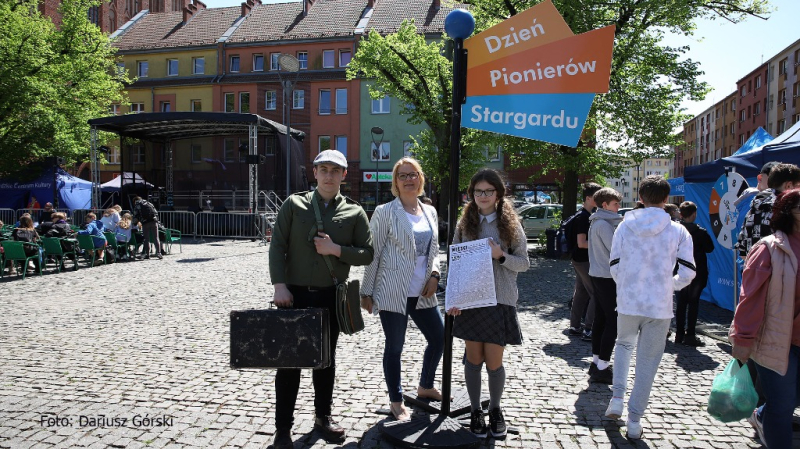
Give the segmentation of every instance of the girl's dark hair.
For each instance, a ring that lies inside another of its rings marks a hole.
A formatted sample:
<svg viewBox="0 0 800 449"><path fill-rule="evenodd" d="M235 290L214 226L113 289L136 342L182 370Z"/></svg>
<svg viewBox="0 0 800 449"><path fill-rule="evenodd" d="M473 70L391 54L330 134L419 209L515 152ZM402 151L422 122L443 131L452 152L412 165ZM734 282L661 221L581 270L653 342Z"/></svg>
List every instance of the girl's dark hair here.
<svg viewBox="0 0 800 449"><path fill-rule="evenodd" d="M478 238L480 221L479 209L475 201L474 192L476 183L483 181L487 182L496 190L495 197L498 201L497 206L497 216L500 239L507 247L511 247L518 230L518 217L513 208L513 204L505 198L505 186L499 173L492 169L482 169L473 176L468 189L469 201L464 208L462 216L456 230L463 236L462 240L474 240Z"/></svg>
<svg viewBox="0 0 800 449"><path fill-rule="evenodd" d="M33 222L30 216L24 216L24 215L19 219L20 224L20 228L25 229L34 229Z"/></svg>
<svg viewBox="0 0 800 449"><path fill-rule="evenodd" d="M793 209L800 204L800 189L792 189L783 192L778 195L772 209L772 217L770 225L774 233L779 230L788 235L793 234L795 223Z"/></svg>

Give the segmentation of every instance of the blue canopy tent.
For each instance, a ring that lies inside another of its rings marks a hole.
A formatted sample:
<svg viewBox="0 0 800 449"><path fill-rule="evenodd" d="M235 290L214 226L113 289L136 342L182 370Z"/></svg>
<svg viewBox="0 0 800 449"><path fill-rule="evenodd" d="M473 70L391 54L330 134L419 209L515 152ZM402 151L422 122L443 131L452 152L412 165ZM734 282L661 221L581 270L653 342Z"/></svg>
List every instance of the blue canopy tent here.
<svg viewBox="0 0 800 449"><path fill-rule="evenodd" d="M31 197L35 196L41 207L47 202L54 202L54 194L58 196L58 208L77 209L89 209L91 204L91 192L92 186L91 182L72 176L61 169L52 167L46 169L39 177L31 181L23 182L12 180L0 180L0 208L22 209L27 207Z"/></svg>
<svg viewBox="0 0 800 449"><path fill-rule="evenodd" d="M775 161L800 165L800 123L796 123L792 128L773 140L768 140L768 134L756 132L743 147L746 151L738 151L731 156L697 166L687 167L684 174L686 200L694 202L698 206L697 223L708 230L715 243L715 250L708 255L709 275L708 283L700 298L730 310L735 308L739 285L734 279L734 246L746 214L750 205L750 201L736 201L747 187L754 187L761 168L766 162ZM765 141L769 143L757 144Z"/></svg>

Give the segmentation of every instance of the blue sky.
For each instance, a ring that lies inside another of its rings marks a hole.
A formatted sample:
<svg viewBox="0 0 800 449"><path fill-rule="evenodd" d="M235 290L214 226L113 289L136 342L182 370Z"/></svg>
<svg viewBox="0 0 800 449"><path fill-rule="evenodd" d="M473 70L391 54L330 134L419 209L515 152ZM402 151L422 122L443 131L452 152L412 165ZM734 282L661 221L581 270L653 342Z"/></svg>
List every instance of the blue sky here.
<svg viewBox="0 0 800 449"><path fill-rule="evenodd" d="M769 15L769 20L750 18L738 24L733 24L723 19L699 21L694 35L690 38L672 35L665 38L663 44L672 46L688 45L692 48L685 56L700 63L701 70L705 73L700 78L713 88L704 101L698 102L684 101L683 106L689 114L696 115L737 89L735 83L761 64L799 39L800 35L797 19L800 15L800 0L771 0L771 4L776 10ZM205 0L206 5L211 8L240 5L242 0ZM282 3L290 0L263 0L263 3Z"/></svg>

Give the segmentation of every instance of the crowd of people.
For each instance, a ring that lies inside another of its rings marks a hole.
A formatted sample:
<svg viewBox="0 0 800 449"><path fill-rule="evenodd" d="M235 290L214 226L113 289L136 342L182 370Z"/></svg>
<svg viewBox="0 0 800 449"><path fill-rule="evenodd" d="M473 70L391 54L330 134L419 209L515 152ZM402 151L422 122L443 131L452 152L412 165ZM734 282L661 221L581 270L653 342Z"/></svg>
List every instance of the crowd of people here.
<svg viewBox="0 0 800 449"><path fill-rule="evenodd" d="M700 296L709 279L707 256L715 247L708 231L696 223L698 207L688 200L679 205L667 204L671 188L664 178L650 175L640 182L638 207L622 216L618 213L622 198L619 192L590 182L583 187L583 206L570 225L571 259L576 275L568 335L592 342L589 381L612 385L606 416L616 419L622 418L627 400L626 437L639 440L644 432L642 421L668 339L675 308L675 343L693 347L705 345L696 330ZM384 336L383 368L391 415L400 422L411 418L404 404L401 361L409 317L426 339L416 397L443 400L433 381L443 350L443 316L435 296L440 278L439 231L437 211L423 202L424 172L414 158L399 159L392 171L393 201L377 207L370 220L359 205L341 194L338 188L346 175L347 161L338 151L321 151L313 163L318 189L290 196L278 214L269 255L275 305L286 308L326 307L332 309L337 294L329 273L324 269L308 271L309 267L322 267L321 256L333 256L336 279L347 279L351 266L367 265L361 287L362 309L379 316ZM748 418L768 448L790 447L792 413L797 402L800 355L800 318L795 283L800 236L800 199L800 168L784 164L770 164L759 178L759 192L747 192L740 202L756 198L746 219L739 246L747 257L742 282L742 296L731 330L734 357L745 363L752 358L758 375L770 383L763 391L767 401ZM507 432L501 402L506 376L502 358L506 345L520 345L523 339L517 316L517 274L529 268L526 237L520 222L505 194L505 184L497 171L484 169L473 176L468 189L468 201L456 226L454 243L486 239L490 248L497 305L463 310L452 308L443 312L454 317L453 336L465 340L464 379L471 404L470 429L478 438L503 438ZM327 442L341 442L345 432L331 414L338 326L332 318L330 339L333 362L329 368L314 371L316 427ZM273 443L276 449L292 447L291 432L301 370L280 368L276 377L276 431ZM486 416L481 404L482 372L485 364L488 377L489 405ZM308 228L316 222L311 207L316 201L322 211L321 227ZM628 375L635 348L635 380L628 396ZM780 269L779 279L771 275Z"/></svg>
<svg viewBox="0 0 800 449"><path fill-rule="evenodd" d="M41 237L58 238L63 251L76 264L80 254L91 257L90 251L95 251L95 265L120 260L149 259L155 247L155 257L161 260L166 252L164 245L166 231L161 223L156 209L153 204L135 195L132 199L134 205L132 213L124 211L119 204L104 210L100 218L93 212L88 212L80 226L70 224L65 213L54 210L53 203L47 202L42 210L23 213L12 227L10 236L11 240L31 243L23 247L26 255L34 257L26 267L19 267L20 270L32 270L39 273L46 262L57 262L43 250ZM76 239L77 234L91 236L94 249L81 249ZM8 260L3 268L10 274L17 274L17 267ZM113 235L118 248L122 248L121 254L116 254L109 242L109 233ZM37 222L33 218L32 213L37 214ZM134 247L129 251L129 246Z"/></svg>

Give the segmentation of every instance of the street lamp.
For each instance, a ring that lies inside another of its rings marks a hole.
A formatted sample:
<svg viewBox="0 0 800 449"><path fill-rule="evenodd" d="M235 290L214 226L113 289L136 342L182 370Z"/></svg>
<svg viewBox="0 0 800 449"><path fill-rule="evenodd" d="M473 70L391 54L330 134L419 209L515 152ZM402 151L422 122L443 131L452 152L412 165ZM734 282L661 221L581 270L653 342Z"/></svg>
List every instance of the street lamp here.
<svg viewBox="0 0 800 449"><path fill-rule="evenodd" d="M294 56L289 54L283 53L278 56L278 74L283 88L284 100L284 112L286 119L286 197L290 196L290 174L291 152L291 141L290 128L291 122L290 115L291 108L288 104L292 99L293 88L300 68L298 59ZM287 76L285 80L281 72L286 72Z"/></svg>
<svg viewBox="0 0 800 449"><path fill-rule="evenodd" d="M381 157L381 145L383 140L384 134L384 130L380 127L371 127L371 135L373 144L375 147L376 169L375 179L376 185L375 205L373 209L377 208L378 203L379 189L379 180L378 163Z"/></svg>

